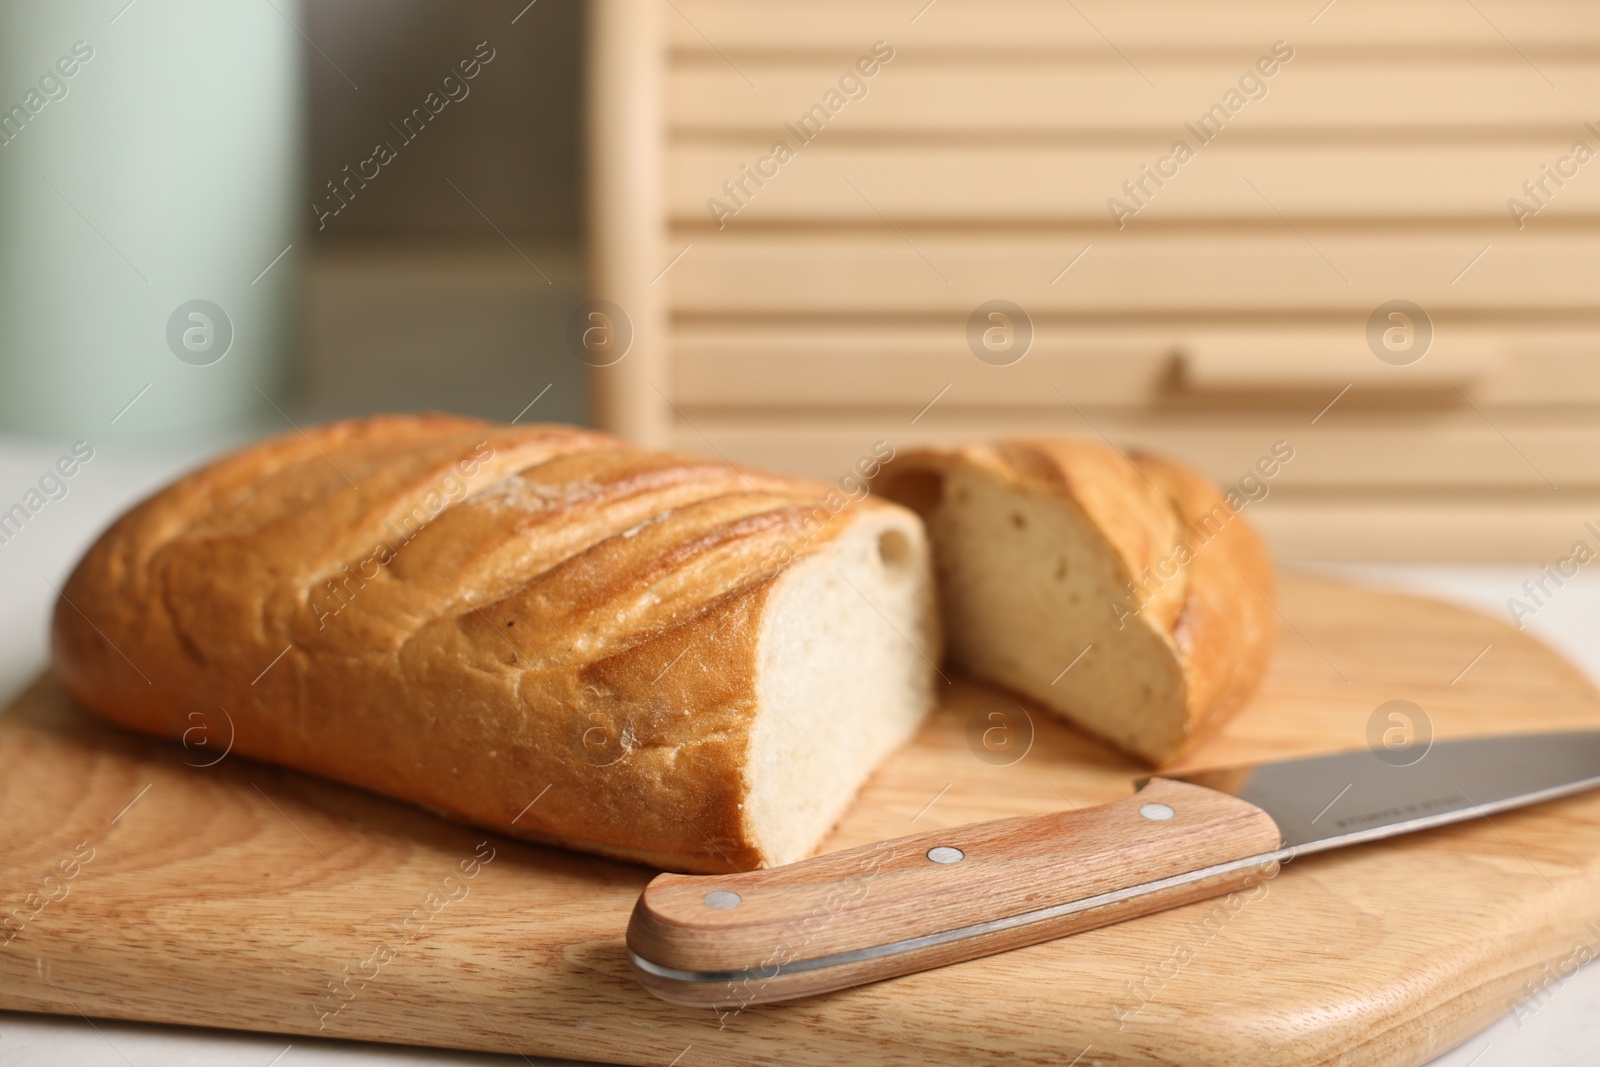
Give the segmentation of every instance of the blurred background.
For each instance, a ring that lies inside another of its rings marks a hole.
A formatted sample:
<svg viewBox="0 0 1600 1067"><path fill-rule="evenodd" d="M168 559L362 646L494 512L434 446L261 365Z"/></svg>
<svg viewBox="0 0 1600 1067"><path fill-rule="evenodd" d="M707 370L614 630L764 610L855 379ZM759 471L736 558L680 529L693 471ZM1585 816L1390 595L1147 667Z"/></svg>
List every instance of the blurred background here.
<svg viewBox="0 0 1600 1067"><path fill-rule="evenodd" d="M304 33L328 58L309 45L302 49L309 92L305 201L340 207L326 190L382 142L396 144L398 157L319 229L314 210L306 210L310 254L305 279L304 365L298 398L315 420L386 410L445 409L508 422L547 385L551 388L526 418L580 423L588 418L586 367L566 350L565 321L582 296L583 176L581 110L584 63L584 9L579 0L466 0L304 0ZM467 96L450 102L410 143L402 121L433 92L450 99L442 80L454 71ZM493 57L471 81L460 77L459 62L473 61L484 41Z"/></svg>
<svg viewBox="0 0 1600 1067"><path fill-rule="evenodd" d="M117 0L44 5L0 2L0 102L25 112L0 128L0 207L6 346L0 358L0 418L6 430L153 441L220 433L238 436L288 428L267 401L310 421L383 410L435 407L509 420L543 387L542 417L579 422L587 413L584 365L566 354L561 339L566 314L580 301L582 6L572 0L446 3L435 0L278 0L219 4L196 0ZM213 302L234 328L228 347L176 356L166 335L169 316L195 297ZM68 78L53 66L76 46L90 57ZM373 150L381 143L394 155L380 164ZM64 86L55 101L41 77Z"/></svg>
<svg viewBox="0 0 1600 1067"><path fill-rule="evenodd" d="M728 0L259 0L89 0L46 6L3 0L0 236L0 424L12 440L123 440L198 456L229 441L372 410L439 408L499 419L589 421L639 440L835 480L875 446L1059 431L1178 454L1234 487L1282 559L1559 562L1600 521L1599 170L1600 8L1565 0L1222 2L1216 4L921 0L742 4ZM95 55L61 74L79 41ZM1250 473L1288 453L1271 479Z"/></svg>

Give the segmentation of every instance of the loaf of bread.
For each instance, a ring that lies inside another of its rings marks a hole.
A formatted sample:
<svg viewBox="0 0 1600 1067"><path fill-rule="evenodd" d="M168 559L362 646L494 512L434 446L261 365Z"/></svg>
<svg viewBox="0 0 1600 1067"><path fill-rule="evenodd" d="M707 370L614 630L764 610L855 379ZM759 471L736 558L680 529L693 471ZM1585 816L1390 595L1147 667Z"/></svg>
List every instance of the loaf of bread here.
<svg viewBox="0 0 1600 1067"><path fill-rule="evenodd" d="M878 763L913 733L932 703L932 663L940 657L930 555L921 523L909 510L824 485L739 470L724 462L641 451L602 434L561 426L509 426L431 414L354 420L258 443L183 478L125 514L90 550L67 582L53 621L54 664L71 693L95 712L136 730L177 737L194 728L196 708L211 717L216 749L230 732L233 752L347 781L506 834L681 871L723 872L791 862L812 853Z"/></svg>
<svg viewBox="0 0 1600 1067"><path fill-rule="evenodd" d="M933 541L945 632L952 660L970 672L1032 698L1088 731L1155 765L1173 760L1244 702L1263 675L1275 629L1272 572L1264 548L1243 518L1204 477L1179 464L1146 455L1125 456L1100 444L1054 438L902 453L878 474L875 490L920 512Z"/></svg>

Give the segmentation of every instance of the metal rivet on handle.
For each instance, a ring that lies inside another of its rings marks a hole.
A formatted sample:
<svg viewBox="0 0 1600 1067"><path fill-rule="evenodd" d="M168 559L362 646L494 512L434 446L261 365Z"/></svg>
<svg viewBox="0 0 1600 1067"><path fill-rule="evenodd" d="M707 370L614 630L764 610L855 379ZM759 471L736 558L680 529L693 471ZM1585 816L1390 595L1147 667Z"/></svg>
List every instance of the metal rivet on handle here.
<svg viewBox="0 0 1600 1067"><path fill-rule="evenodd" d="M1166 804L1153 802L1143 805L1139 810L1139 814L1145 818L1155 821L1164 821L1172 819L1175 814L1174 808Z"/></svg>
<svg viewBox="0 0 1600 1067"><path fill-rule="evenodd" d="M961 862L964 858L964 853L958 848L947 846L936 846L928 851L926 855L931 861L942 864L953 864Z"/></svg>
<svg viewBox="0 0 1600 1067"><path fill-rule="evenodd" d="M737 893L723 890L717 890L706 894L703 899L704 903L709 907L719 910L731 909L741 903L741 898Z"/></svg>

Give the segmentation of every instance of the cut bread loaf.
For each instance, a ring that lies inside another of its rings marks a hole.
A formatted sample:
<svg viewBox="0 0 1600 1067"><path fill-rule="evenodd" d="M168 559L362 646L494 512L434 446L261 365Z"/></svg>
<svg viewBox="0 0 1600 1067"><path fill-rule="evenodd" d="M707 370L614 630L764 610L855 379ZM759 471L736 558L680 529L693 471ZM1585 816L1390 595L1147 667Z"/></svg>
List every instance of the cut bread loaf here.
<svg viewBox="0 0 1600 1067"><path fill-rule="evenodd" d="M1021 692L1096 735L1156 765L1176 758L1248 697L1264 672L1274 632L1271 565L1255 533L1204 477L1176 463L1074 440L1050 439L917 451L899 455L878 475L874 490L921 513L934 546L946 638L952 660L975 675Z"/></svg>
<svg viewBox="0 0 1600 1067"><path fill-rule="evenodd" d="M393 416L346 422L257 444L185 477L124 515L90 550L66 584L52 627L55 665L70 691L92 710L133 729L180 738L200 720L233 735L232 751L340 779L508 834L683 871L719 872L787 863L812 853L879 761L909 737L930 707L938 640L930 555L920 521L909 510L798 480L738 471L724 463L644 452L602 434L558 426L513 427L445 416Z"/></svg>

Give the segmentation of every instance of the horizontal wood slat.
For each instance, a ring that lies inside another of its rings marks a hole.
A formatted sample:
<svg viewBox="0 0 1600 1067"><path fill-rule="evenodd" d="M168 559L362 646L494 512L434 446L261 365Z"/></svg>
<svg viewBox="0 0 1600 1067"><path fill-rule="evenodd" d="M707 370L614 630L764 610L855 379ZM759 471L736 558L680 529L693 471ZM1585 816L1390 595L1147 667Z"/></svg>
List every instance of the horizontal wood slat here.
<svg viewBox="0 0 1600 1067"><path fill-rule="evenodd" d="M1053 403L1057 387L1081 404L1135 406L1186 400L1241 399L1294 404L1321 403L1352 382L1351 405L1416 401L1427 407L1465 402L1450 390L1459 385L1476 403L1488 405L1600 405L1600 330L1543 330L1527 326L1440 323L1442 341L1418 363L1403 367L1380 363L1365 346L1363 323L1254 333L1235 327L1090 329L1049 322L1040 327L1025 358L1007 367L982 363L968 347L963 322L896 327L685 324L674 333L672 391L688 407L920 407L948 385L952 389L941 405L1010 408ZM1238 360L1230 381L1193 364L1208 350L1215 356L1238 351L1255 357L1257 368ZM1283 342L1278 350L1265 347L1272 338Z"/></svg>
<svg viewBox="0 0 1600 1067"><path fill-rule="evenodd" d="M1222 483L1236 481L1279 440L1287 441L1297 453L1272 483L1279 488L1426 490L1430 488L1509 490L1558 495L1593 490L1600 485L1600 419L1493 412L1492 423L1472 407L1433 412L1411 412L1392 419L1337 407L1313 424L1317 407L1268 413L1233 412L1225 419L1167 413L1073 408L1058 398L1054 411L1012 412L1002 419L986 413L936 408L913 424L917 406L842 417L825 412L790 413L787 417L695 412L692 423L678 422L676 447L769 469L791 471L828 480L842 476L881 439L900 449L928 443L955 443L1019 435L1105 436L1115 442L1183 458Z"/></svg>
<svg viewBox="0 0 1600 1067"><path fill-rule="evenodd" d="M1444 330L1438 345L1413 363L1396 365L1377 358L1369 347L1364 322L1348 329L1319 331L1303 329L1207 331L1184 336L1178 344L1178 377L1182 392L1202 394L1268 390L1291 391L1338 388L1347 384L1389 393L1431 390L1471 390L1494 372L1498 346L1481 330Z"/></svg>
<svg viewBox="0 0 1600 1067"><path fill-rule="evenodd" d="M1324 45L1367 48L1411 45L1508 48L1495 27L1500 26L1526 52L1593 47L1600 41L1600 9L1580 0L1515 3L1505 0L1477 0L1475 7L1448 0L1422 0L1400 4L1374 0L1342 0L1325 12L1325 0L1294 2L1224 0L1200 5L1169 0L1128 5L1105 0L1082 0L1071 6L1048 0L1009 0L971 4L909 0L870 2L855 0L751 4L748 0L676 0L677 14L669 20L671 47L678 52L721 62L718 52L854 49L881 37L928 49L964 50L1085 49L1109 52L1108 37L1124 50L1254 47L1264 39L1298 34Z"/></svg>
<svg viewBox="0 0 1600 1067"><path fill-rule="evenodd" d="M1339 497L1324 499L1283 497L1270 500L1250 517L1276 556L1284 560L1384 560L1432 563L1530 560L1528 578L1539 578L1538 565L1570 557L1575 540L1594 541L1584 525L1600 513L1600 499L1557 498L1535 502L1520 497L1483 492L1468 499L1408 500Z"/></svg>
<svg viewBox="0 0 1600 1067"><path fill-rule="evenodd" d="M1139 64L1144 76L1116 57L1105 63L1071 63L999 58L953 65L922 62L910 54L898 57L865 84L866 96L824 117L822 136L905 135L1089 134L1138 130L1176 137L1233 89L1253 57L1224 62L1152 60ZM1502 58L1490 60L1364 57L1335 61L1300 55L1265 83L1266 95L1223 118L1222 138L1239 133L1301 133L1318 128L1356 129L1365 134L1406 130L1412 139L1472 136L1498 130L1516 136L1579 136L1583 123L1600 116L1600 66L1591 60L1543 59L1536 70L1508 48ZM837 85L846 61L821 61L803 68L744 60L740 63L672 68L667 77L666 124L675 135L752 130L779 136Z"/></svg>
<svg viewBox="0 0 1600 1067"><path fill-rule="evenodd" d="M1188 218L1276 219L1275 209L1297 219L1312 217L1487 219L1514 228L1508 198L1536 207L1522 183L1544 180L1547 205L1525 223L1538 230L1571 215L1600 216L1600 162L1577 170L1560 188L1540 169L1566 158L1573 139L1552 137L1543 144L1449 146L1412 144L1311 146L1284 152L1228 139L1227 134L1183 165L1167 161L1170 137L1117 147L1003 146L869 146L820 139L785 165L764 164L768 177L748 176L769 153L771 138L720 144L679 144L666 153L666 207L676 223L737 228L751 221L842 220L882 225L878 211L898 221L1046 221L1109 224L1114 218L1107 201L1115 197L1131 208L1150 202L1128 225ZM1140 168L1160 164L1169 177L1152 179ZM1124 184L1143 181L1136 200ZM1597 152L1600 139L1576 130Z"/></svg>
<svg viewBox="0 0 1600 1067"><path fill-rule="evenodd" d="M1152 337L1140 342L1117 334L1083 341L1074 353L1041 337L1021 363L1004 368L981 363L968 349L960 323L945 328L911 327L899 330L700 326L680 328L674 337L672 389L678 402L689 407L819 407L835 408L907 406L917 410L949 385L956 404L998 406L1036 405L1051 402L1051 381L1083 404L1142 404L1162 395L1173 375L1175 353Z"/></svg>
<svg viewBox="0 0 1600 1067"><path fill-rule="evenodd" d="M769 234L747 231L679 234L670 244L690 247L664 277L677 314L852 314L886 321L896 315L947 314L964 318L981 303L1003 296L1037 317L1049 313L1088 313L1105 318L1156 311L1192 315L1226 315L1252 310L1359 312L1362 317L1387 300L1406 298L1437 314L1449 308L1595 311L1594 279L1600 276L1600 241L1588 234L1568 235L1483 226L1446 234L1331 230L1282 222L1275 230L1239 231L1237 236L1178 234L1109 227L1056 234L989 236L898 229L886 221L876 234ZM1093 246L1063 275L1088 244Z"/></svg>

